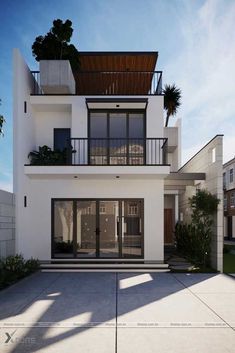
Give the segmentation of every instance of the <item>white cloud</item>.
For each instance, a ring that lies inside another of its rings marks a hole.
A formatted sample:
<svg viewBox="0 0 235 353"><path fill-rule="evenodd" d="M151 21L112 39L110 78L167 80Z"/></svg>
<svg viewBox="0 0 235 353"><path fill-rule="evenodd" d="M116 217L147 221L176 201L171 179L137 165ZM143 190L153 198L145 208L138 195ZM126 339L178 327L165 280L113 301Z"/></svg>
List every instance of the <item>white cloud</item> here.
<svg viewBox="0 0 235 353"><path fill-rule="evenodd" d="M201 144L205 143L217 134L224 134L224 161L235 155L235 101L234 97L235 87L235 33L234 29L235 9L235 2L225 1L207 0L200 8L196 9L188 5L190 2L186 1L184 15L180 20L180 27L184 40L180 47L180 54L170 62L166 70L168 82L174 81L182 90L183 95L182 104L179 114L183 119L183 134L182 138L183 146L183 160L191 156Z"/></svg>

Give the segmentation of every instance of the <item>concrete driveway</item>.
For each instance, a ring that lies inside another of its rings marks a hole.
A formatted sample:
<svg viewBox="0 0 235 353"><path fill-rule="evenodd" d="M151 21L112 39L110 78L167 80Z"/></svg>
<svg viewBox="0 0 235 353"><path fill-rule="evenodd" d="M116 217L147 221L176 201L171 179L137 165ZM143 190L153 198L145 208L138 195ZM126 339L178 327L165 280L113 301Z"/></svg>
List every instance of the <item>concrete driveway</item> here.
<svg viewBox="0 0 235 353"><path fill-rule="evenodd" d="M29 352L52 353L65 352L140 353L160 352L175 353L209 353L234 352L235 342L235 278L220 274L195 274L143 273L60 272L46 273L39 272L23 280L6 290L0 292L0 352Z"/></svg>

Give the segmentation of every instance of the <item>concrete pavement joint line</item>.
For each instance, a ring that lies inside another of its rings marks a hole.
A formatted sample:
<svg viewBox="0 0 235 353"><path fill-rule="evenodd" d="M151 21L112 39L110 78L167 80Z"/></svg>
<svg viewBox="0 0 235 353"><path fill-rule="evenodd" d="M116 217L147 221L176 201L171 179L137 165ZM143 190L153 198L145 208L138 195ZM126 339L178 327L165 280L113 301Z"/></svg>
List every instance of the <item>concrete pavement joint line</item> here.
<svg viewBox="0 0 235 353"><path fill-rule="evenodd" d="M171 275L182 285L196 298L210 310L219 318L229 327L234 331L235 331L235 328L234 328L224 319L214 310L206 303L199 297L195 294L197 293L192 292L185 284L176 277L175 276L174 274Z"/></svg>
<svg viewBox="0 0 235 353"><path fill-rule="evenodd" d="M40 293L33 298L26 304L20 308L16 314L17 315L19 315L21 311L28 307L28 306L32 304L33 300L34 301L43 294L44 290L45 291L53 284L58 280L58 278L62 276L62 274L58 274L55 280L48 285L47 287L40 291Z"/></svg>

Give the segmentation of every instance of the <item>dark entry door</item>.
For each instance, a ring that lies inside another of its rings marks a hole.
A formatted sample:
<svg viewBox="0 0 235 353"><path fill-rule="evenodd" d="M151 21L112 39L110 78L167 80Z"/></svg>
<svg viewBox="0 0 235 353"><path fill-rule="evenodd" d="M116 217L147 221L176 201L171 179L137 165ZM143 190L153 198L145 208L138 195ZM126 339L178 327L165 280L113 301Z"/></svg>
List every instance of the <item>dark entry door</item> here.
<svg viewBox="0 0 235 353"><path fill-rule="evenodd" d="M172 213L172 209L164 209L164 244L172 244L174 242L173 235L173 230Z"/></svg>
<svg viewBox="0 0 235 353"><path fill-rule="evenodd" d="M227 219L227 223L228 235L228 239L232 239L232 216L228 216Z"/></svg>

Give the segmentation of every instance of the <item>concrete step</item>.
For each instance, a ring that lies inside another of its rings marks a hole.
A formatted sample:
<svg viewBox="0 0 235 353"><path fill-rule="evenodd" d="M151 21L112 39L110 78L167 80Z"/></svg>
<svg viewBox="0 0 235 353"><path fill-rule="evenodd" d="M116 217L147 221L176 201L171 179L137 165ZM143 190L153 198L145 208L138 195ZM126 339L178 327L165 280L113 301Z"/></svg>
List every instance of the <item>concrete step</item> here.
<svg viewBox="0 0 235 353"><path fill-rule="evenodd" d="M150 271L169 272L168 264L150 263L86 263L41 263L40 267L42 271L48 271L46 272L57 271L94 271L121 272L129 271L143 272Z"/></svg>

